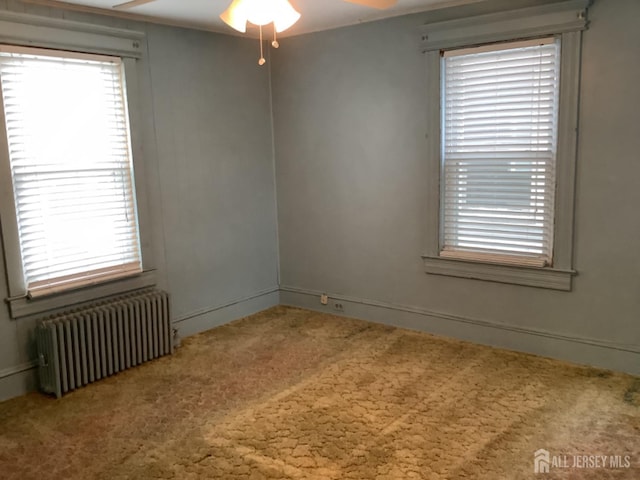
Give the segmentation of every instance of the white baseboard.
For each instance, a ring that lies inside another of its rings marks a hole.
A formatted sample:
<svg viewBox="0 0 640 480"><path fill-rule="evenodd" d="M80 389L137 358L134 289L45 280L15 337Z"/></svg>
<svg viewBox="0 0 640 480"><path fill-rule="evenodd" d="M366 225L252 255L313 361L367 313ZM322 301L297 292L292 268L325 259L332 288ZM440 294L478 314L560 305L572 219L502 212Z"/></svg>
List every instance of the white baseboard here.
<svg viewBox="0 0 640 480"><path fill-rule="evenodd" d="M280 303L333 314L346 316L468 341L501 348L534 354L607 369L640 375L640 346L614 344L599 340L568 336L546 331L520 327L483 320L440 313L417 307L400 305L341 295L329 294L330 300L328 305L322 305L319 300L322 293L328 293L286 286L280 288ZM336 311L334 307L336 301L342 305L343 311Z"/></svg>
<svg viewBox="0 0 640 480"><path fill-rule="evenodd" d="M566 336L554 333L429 311L423 308L400 305L346 296L329 294L331 300L327 306L320 305L319 299L321 292L284 286L279 289L275 287L220 305L177 318L173 322L182 338L199 333L280 304L293 306L361 319L507 349L530 353L577 363L640 375L640 351L637 347L611 344L600 340ZM0 371L0 402L37 389L37 370L34 361ZM337 301L344 307L342 312L334 311L333 304Z"/></svg>
<svg viewBox="0 0 640 480"><path fill-rule="evenodd" d="M20 396L37 389L37 370L35 361L29 362L6 369L0 371L0 402L15 397Z"/></svg>
<svg viewBox="0 0 640 480"><path fill-rule="evenodd" d="M174 327L178 329L180 337L184 338L205 331L232 321L272 307L279 304L279 291L278 287L273 287L242 298L231 301L221 305L215 306L174 319Z"/></svg>

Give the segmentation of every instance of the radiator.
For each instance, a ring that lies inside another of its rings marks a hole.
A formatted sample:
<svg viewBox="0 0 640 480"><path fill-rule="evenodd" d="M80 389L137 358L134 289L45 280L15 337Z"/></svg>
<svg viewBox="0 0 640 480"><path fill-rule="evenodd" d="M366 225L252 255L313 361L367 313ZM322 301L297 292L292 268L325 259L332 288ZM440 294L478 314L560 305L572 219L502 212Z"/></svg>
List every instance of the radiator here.
<svg viewBox="0 0 640 480"><path fill-rule="evenodd" d="M39 361L39 375L41 391L54 394L59 398L64 394L75 389L161 356L173 353L172 333L168 293L155 289L150 289L96 303L86 308L64 312L37 322L36 333Z"/></svg>

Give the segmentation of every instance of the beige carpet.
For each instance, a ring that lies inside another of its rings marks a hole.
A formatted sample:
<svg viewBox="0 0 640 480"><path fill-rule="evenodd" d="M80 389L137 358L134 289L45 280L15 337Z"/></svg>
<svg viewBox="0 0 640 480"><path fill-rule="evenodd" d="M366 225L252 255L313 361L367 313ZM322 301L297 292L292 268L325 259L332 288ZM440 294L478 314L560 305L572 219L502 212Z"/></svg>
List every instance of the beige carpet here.
<svg viewBox="0 0 640 480"><path fill-rule="evenodd" d="M286 307L277 307L186 340L177 353L76 391L58 401L35 393L0 404L0 476L3 480L56 479L457 479L607 479L611 478L640 479L640 379L389 327ZM534 474L533 455L541 447L573 464L573 455L614 455L629 456L630 468L551 468L550 474Z"/></svg>

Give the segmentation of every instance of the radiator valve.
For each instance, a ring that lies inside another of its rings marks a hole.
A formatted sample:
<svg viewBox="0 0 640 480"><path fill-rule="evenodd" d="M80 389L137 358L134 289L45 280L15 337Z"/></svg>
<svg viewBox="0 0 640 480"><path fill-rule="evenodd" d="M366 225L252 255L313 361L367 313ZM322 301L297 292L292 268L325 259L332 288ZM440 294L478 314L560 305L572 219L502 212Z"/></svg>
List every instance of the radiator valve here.
<svg viewBox="0 0 640 480"><path fill-rule="evenodd" d="M40 353L39 356L39 366L42 367L46 367L49 365L47 359L47 357L42 353Z"/></svg>
<svg viewBox="0 0 640 480"><path fill-rule="evenodd" d="M173 344L174 348L179 348L181 345L181 337L180 337L178 329L174 328L172 331L173 337Z"/></svg>

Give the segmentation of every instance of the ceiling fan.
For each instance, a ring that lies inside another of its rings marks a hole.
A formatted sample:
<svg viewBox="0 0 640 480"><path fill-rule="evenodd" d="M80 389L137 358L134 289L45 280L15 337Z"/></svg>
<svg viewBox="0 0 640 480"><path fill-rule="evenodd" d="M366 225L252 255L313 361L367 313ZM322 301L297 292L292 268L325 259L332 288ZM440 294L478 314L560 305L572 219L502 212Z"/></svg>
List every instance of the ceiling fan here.
<svg viewBox="0 0 640 480"><path fill-rule="evenodd" d="M379 9L385 9L390 7L396 4L398 0L342 0L344 1L369 7ZM113 9L122 10L130 9L139 6L156 1L157 0L131 0L121 3L117 4L112 7Z"/></svg>
<svg viewBox="0 0 640 480"><path fill-rule="evenodd" d="M287 0L232 0L228 8L220 14L220 18L228 25L238 31L244 33L248 23L259 26L260 52L259 65L264 65L266 61L263 50L263 26L273 24L273 40L270 45L274 48L278 48L277 33L283 32L297 22L301 15ZM343 0L343 1L378 9L386 9L396 4L398 0ZM126 10L152 2L157 0L131 0L115 5L111 8L118 10Z"/></svg>

